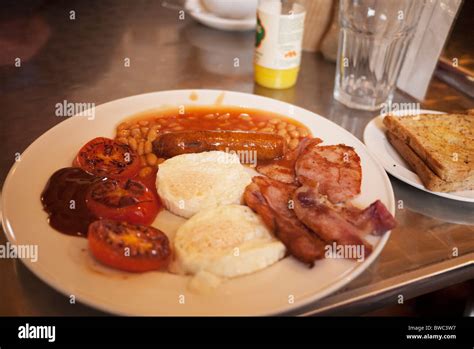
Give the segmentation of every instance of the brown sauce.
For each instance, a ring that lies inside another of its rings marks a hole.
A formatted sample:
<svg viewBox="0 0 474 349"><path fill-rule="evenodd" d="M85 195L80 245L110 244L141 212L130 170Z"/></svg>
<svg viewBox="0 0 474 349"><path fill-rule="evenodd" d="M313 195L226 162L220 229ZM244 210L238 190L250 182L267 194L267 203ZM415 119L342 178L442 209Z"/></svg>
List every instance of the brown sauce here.
<svg viewBox="0 0 474 349"><path fill-rule="evenodd" d="M41 196L43 207L49 216L49 224L55 229L64 234L79 236L87 236L88 225L96 219L87 208L85 198L87 190L90 185L100 180L100 178L89 174L79 168L68 167L58 170L51 176Z"/></svg>

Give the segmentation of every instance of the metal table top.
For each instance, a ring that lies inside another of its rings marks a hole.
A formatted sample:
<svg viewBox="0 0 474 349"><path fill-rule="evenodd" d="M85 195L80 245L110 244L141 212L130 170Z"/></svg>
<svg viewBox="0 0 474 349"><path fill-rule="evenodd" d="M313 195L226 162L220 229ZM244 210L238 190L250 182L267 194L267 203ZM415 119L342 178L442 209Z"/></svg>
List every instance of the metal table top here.
<svg viewBox="0 0 474 349"><path fill-rule="evenodd" d="M335 66L316 54L304 53L298 83L293 89L271 90L253 84L253 56L254 32L234 33L217 31L198 24L186 16L181 20L178 11L162 7L159 1L118 2L114 1L57 3L37 0L3 11L11 16L0 16L0 38L6 47L0 53L1 101L0 131L2 150L0 166L0 181L3 182L17 152L21 152L40 135L63 119L54 115L54 105L63 101L101 103L124 97L153 91L190 88L226 89L258 94L285 101L318 113L335 122L361 138L365 126L377 113L350 110L332 99ZM380 256L363 274L337 293L301 310L297 314L360 314L376 308L397 303L401 295L406 299L460 282L474 277L474 204L458 202L435 196L412 187L390 176L397 202L402 202L402 208L397 209L396 216L399 223ZM17 260L0 259L0 315L100 315L104 313L79 304L70 305L69 300L38 279ZM474 107L474 101L439 81L433 80L422 108L446 111L460 111ZM410 97L397 92L394 102L415 102ZM14 65L16 57L22 57L20 68ZM6 244L5 235L0 233L0 244ZM75 10L75 20L70 19L71 10ZM127 57L130 61L129 68L123 64ZM457 249L458 255L453 257L453 248Z"/></svg>

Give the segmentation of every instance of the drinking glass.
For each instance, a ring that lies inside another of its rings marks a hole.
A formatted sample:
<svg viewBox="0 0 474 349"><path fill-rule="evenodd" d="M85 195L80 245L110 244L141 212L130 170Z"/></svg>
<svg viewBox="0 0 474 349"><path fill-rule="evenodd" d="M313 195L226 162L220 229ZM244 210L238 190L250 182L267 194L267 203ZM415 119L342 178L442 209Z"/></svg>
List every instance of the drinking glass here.
<svg viewBox="0 0 474 349"><path fill-rule="evenodd" d="M425 1L421 0L340 0L339 15L340 29L334 93L334 98L349 107L366 110L378 110L386 103L391 102L395 85L408 47L412 39L417 22L420 17Z"/></svg>

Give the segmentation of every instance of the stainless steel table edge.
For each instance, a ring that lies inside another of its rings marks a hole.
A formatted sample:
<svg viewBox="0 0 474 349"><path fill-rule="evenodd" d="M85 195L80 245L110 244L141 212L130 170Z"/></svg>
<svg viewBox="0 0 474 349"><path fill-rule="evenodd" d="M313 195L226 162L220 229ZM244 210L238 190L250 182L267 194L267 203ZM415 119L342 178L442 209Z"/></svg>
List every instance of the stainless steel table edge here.
<svg viewBox="0 0 474 349"><path fill-rule="evenodd" d="M288 313L288 315L310 316L317 315L328 315L335 316L359 314L387 306L397 304L399 295L403 295L403 301L458 283L474 278L474 253L468 253L468 254L457 257L394 277L370 285L334 295L305 306L301 309ZM432 277L437 276L436 282ZM370 303L367 303L367 299L371 299ZM442 277L444 282L439 282Z"/></svg>

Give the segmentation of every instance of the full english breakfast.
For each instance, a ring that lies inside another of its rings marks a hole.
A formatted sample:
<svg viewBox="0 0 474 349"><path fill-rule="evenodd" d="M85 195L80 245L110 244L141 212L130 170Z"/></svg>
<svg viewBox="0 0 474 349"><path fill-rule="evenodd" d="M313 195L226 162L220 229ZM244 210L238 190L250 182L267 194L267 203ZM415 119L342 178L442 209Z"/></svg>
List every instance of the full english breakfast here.
<svg viewBox="0 0 474 349"><path fill-rule="evenodd" d="M342 144L324 145L321 138L313 138L307 128L295 120L259 110L235 107L214 106L210 107L189 107L145 113L128 119L117 126L115 139L99 137L89 141L78 151L70 167L60 169L51 176L40 196L51 226L62 233L87 237L89 249L96 260L107 266L129 272L141 272L157 270L194 276L194 284L206 279L217 285L219 280L257 272L289 256L311 267L325 256L325 246L334 244L361 247L367 257L373 248L366 238L369 234L379 235L394 228L397 222L381 201L377 200L365 208L359 208L350 201L361 193L362 173L361 160L353 147ZM158 229L153 223L163 209L185 220L172 235Z"/></svg>

